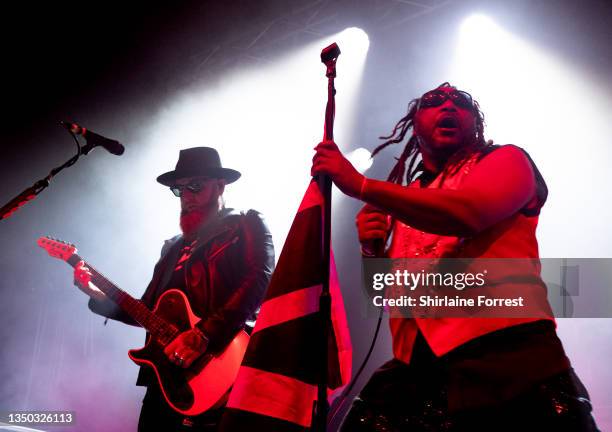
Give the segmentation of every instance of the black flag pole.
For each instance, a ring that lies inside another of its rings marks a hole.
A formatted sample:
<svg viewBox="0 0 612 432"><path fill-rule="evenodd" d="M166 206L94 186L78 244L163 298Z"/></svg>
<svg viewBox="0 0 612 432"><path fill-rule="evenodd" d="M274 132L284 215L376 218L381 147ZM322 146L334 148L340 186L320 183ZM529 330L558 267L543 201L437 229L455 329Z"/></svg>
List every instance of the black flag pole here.
<svg viewBox="0 0 612 432"><path fill-rule="evenodd" d="M329 282L330 278L329 274L331 254L331 190L332 182L328 175L319 175L317 180L324 201L323 206L322 255L323 281L322 290L319 302L320 331L319 352L319 377L317 399L311 431L316 432L326 432L327 418L329 408L327 400L328 376L328 349L329 332L331 324L331 299ZM335 93L334 80L336 76L336 63L340 50L337 44L333 43L321 51L321 61L326 65L326 76L328 80L328 96L325 113L324 140L333 140L333 132L335 112Z"/></svg>

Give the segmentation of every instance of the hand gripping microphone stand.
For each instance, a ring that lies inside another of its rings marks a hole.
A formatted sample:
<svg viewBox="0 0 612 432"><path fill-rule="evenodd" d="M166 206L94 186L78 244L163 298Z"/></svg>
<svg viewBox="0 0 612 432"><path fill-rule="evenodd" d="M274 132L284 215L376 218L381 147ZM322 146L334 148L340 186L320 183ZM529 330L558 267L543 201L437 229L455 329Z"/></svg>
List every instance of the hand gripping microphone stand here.
<svg viewBox="0 0 612 432"><path fill-rule="evenodd" d="M317 181L324 200L323 209L322 252L323 279L322 290L319 302L320 331L319 340L319 377L316 407L312 424L312 432L326 432L327 418L329 408L327 401L328 373L328 342L331 323L331 299L329 281L329 276L331 249L331 179L325 175L319 175ZM328 80L328 97L325 114L324 135L324 140L333 140L333 131L335 112L335 96L334 79L336 75L336 61L341 52L337 44L334 43L322 50L321 55L321 61L326 65L326 76Z"/></svg>

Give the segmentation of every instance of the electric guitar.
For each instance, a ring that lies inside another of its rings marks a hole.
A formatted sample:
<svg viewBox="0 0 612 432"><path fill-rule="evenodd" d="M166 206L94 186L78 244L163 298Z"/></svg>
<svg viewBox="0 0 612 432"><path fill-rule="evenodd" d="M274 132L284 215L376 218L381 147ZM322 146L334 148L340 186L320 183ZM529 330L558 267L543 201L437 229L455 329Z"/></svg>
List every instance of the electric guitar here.
<svg viewBox="0 0 612 432"><path fill-rule="evenodd" d="M159 298L152 312L144 304L116 286L89 264L86 264L92 274L92 282L111 300L149 332L144 348L129 350L128 355L138 365L149 367L154 371L165 399L174 410L185 415L194 416L221 404L234 382L248 344L249 336L242 329L221 353L205 353L197 359L186 369L173 364L163 352L165 346L181 333L193 327L201 319L193 313L185 294L177 289L168 290ZM62 259L74 268L81 260L74 245L49 237L40 237L36 243L52 257Z"/></svg>

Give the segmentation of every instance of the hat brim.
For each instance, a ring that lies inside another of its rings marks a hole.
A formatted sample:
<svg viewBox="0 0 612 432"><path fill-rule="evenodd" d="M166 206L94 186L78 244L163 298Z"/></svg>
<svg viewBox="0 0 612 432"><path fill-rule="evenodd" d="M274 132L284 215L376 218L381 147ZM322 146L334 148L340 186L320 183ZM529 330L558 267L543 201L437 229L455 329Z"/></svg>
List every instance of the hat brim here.
<svg viewBox="0 0 612 432"><path fill-rule="evenodd" d="M163 185L167 186L171 186L175 184L175 181L181 178L194 177L208 177L220 179L224 179L227 185L233 183L241 177L241 173L235 170L227 168L207 168L204 170L200 170L197 172L178 172L175 170L167 172L157 177L157 181Z"/></svg>

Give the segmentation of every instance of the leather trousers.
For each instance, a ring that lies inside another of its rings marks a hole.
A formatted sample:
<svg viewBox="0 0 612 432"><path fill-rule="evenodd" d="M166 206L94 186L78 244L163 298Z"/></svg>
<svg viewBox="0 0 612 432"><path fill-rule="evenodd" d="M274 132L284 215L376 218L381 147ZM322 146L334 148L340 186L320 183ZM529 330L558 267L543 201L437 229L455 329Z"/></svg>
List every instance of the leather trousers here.
<svg viewBox="0 0 612 432"><path fill-rule="evenodd" d="M424 373L413 373L407 365L396 360L392 360L376 371L362 392L355 400L340 429L344 432L398 432L405 431L414 432L505 431L530 431L593 432L599 431L591 414L592 409L586 390L572 369L548 378L531 389L510 400L488 406L461 412L450 412L448 408L448 397L446 382L443 374L431 369Z"/></svg>

